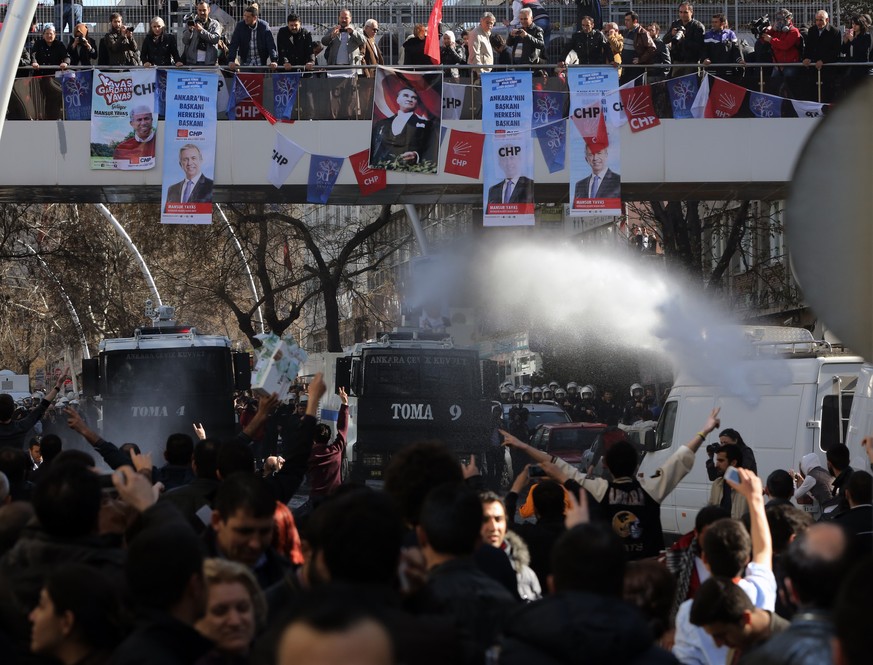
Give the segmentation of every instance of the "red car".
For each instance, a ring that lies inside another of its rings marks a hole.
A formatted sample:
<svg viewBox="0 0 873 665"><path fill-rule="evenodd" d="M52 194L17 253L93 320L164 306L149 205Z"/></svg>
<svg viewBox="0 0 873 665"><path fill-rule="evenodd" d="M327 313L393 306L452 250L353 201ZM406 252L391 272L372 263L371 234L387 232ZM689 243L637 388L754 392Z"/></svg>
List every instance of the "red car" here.
<svg viewBox="0 0 873 665"><path fill-rule="evenodd" d="M590 456L584 456L594 445L603 432L609 427L605 423L576 423L542 424L536 432L531 442L533 446L558 457L570 464L579 467L585 458L586 463Z"/></svg>

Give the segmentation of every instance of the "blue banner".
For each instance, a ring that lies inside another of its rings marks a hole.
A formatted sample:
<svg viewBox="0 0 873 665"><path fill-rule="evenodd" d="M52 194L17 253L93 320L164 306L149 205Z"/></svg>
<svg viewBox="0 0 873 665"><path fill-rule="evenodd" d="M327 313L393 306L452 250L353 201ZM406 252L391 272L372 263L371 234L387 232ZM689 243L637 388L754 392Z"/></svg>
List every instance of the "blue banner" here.
<svg viewBox="0 0 873 665"><path fill-rule="evenodd" d="M311 154L308 185L307 190L307 203L326 204L336 182L344 161L344 157L334 157Z"/></svg>
<svg viewBox="0 0 873 665"><path fill-rule="evenodd" d="M535 225L534 147L531 135L534 109L531 72L491 72L482 74L482 125L485 135L483 154L483 225L490 226Z"/></svg>
<svg viewBox="0 0 873 665"><path fill-rule="evenodd" d="M89 70L75 71L71 75L65 75L62 80L62 86L64 105L64 116L66 120L73 121L91 120L91 103L93 71Z"/></svg>
<svg viewBox="0 0 873 665"><path fill-rule="evenodd" d="M533 95L534 108L533 115L533 124L534 132L538 139L543 157L551 174L565 168L566 137L566 122L564 118L564 105L566 94L562 91L546 91L534 90Z"/></svg>
<svg viewBox="0 0 873 665"><path fill-rule="evenodd" d="M277 73L273 74L274 115L279 119L289 120L293 119L293 110L295 106L302 74L298 72L296 73Z"/></svg>
<svg viewBox="0 0 873 665"><path fill-rule="evenodd" d="M692 113L692 106L697 95L699 84L697 74L690 74L678 78L667 80L666 84L674 119L689 119L694 117Z"/></svg>
<svg viewBox="0 0 873 665"><path fill-rule="evenodd" d="M749 109L754 116L760 118L782 118L781 110L783 98L758 92L750 91L749 104Z"/></svg>
<svg viewBox="0 0 873 665"><path fill-rule="evenodd" d="M169 70L167 74L166 119L164 127L164 156L163 160L161 222L167 224L208 224L212 222L217 124L218 73L197 71Z"/></svg>
<svg viewBox="0 0 873 665"><path fill-rule="evenodd" d="M159 69L157 72L157 76L155 98L156 107L158 114L161 119L165 118L166 112L166 100L167 78L167 70Z"/></svg>
<svg viewBox="0 0 873 665"><path fill-rule="evenodd" d="M238 102L249 98L249 95L245 88L242 84L238 76L234 75L232 80L232 84L228 87L228 101L226 111L228 120L236 120L236 107Z"/></svg>

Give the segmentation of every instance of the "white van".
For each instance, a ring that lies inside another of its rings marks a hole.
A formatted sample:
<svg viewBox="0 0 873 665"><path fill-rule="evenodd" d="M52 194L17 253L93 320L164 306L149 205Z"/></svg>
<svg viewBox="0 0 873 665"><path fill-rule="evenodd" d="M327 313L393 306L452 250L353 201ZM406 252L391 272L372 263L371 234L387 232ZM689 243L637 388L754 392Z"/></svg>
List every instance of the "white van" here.
<svg viewBox="0 0 873 665"><path fill-rule="evenodd" d="M755 453L759 476L764 480L775 469L796 469L803 455L813 452L818 454L822 467L826 467L825 453L832 444L846 441L850 413L863 359L834 350L828 344L813 342L811 336L803 343L762 342L772 360L774 352L784 358L791 377L779 387L762 383L756 385L759 401L754 407L716 385L702 385L686 373L679 373L661 414L654 439L648 443L638 471L638 478L651 476L677 448L695 437L714 407L720 407L720 429L711 433L697 452L693 469L662 504L661 516L663 529L668 533L680 534L692 531L697 511L708 503L711 485L705 468L706 446L717 442L719 430L727 428L736 429ZM760 363L761 357L740 362Z"/></svg>

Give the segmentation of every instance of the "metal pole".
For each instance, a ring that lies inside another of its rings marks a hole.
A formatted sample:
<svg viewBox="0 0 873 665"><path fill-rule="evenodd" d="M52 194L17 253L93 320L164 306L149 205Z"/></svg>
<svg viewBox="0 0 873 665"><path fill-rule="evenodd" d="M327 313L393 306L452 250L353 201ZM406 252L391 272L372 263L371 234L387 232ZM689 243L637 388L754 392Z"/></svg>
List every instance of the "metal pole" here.
<svg viewBox="0 0 873 665"><path fill-rule="evenodd" d="M27 250L31 252L49 276L55 283L59 290L61 296L69 311L76 330L79 336L83 354L83 358L90 359L90 353L88 348L87 341L76 310L72 302L68 296L61 282L55 274L46 263L36 250L24 241L18 240Z"/></svg>
<svg viewBox="0 0 873 665"><path fill-rule="evenodd" d="M219 204L215 203L214 206L218 211L235 245L248 278L249 286L255 303L258 303L260 299L252 272L247 261L242 247L228 219ZM260 328L262 335L265 331L264 320L261 306L259 303L256 309L258 309Z"/></svg>
<svg viewBox="0 0 873 665"><path fill-rule="evenodd" d="M118 234L123 240L135 258L148 285L156 305L161 307L162 301L156 285L147 265L138 249L126 231L104 204L95 204L98 210L113 226Z"/></svg>
<svg viewBox="0 0 873 665"><path fill-rule="evenodd" d="M13 0L7 11L0 37L0 63L4 63L0 70L0 138L4 128L8 107L17 71L17 64L20 60L37 6L37 0Z"/></svg>
<svg viewBox="0 0 873 665"><path fill-rule="evenodd" d="M405 203L404 208L411 225L422 256L428 256L428 249L426 236L422 227L420 218L415 205Z"/></svg>

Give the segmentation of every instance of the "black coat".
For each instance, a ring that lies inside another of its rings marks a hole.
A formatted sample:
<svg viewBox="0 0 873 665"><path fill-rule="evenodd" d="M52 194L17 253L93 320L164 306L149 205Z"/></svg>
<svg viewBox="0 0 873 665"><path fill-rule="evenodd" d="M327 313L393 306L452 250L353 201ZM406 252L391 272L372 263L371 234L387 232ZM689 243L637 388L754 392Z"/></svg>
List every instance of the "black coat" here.
<svg viewBox="0 0 873 665"><path fill-rule="evenodd" d="M544 46L544 34L542 28L535 24L531 24L529 27L517 29L524 31L525 35L516 35L513 30L507 40L507 49L511 54L513 64L537 64L540 60L541 53ZM521 49L520 54L517 54L517 46L521 43Z"/></svg>
<svg viewBox="0 0 873 665"><path fill-rule="evenodd" d="M586 32L579 30L572 35L570 46L564 56L565 60L571 49L575 52L581 65L604 65L612 60L612 51L605 37L602 32L595 30L586 33Z"/></svg>
<svg viewBox="0 0 873 665"><path fill-rule="evenodd" d="M406 39L402 45L404 55L403 60L404 65L418 65L429 66L433 64L429 56L424 51L426 41L420 39L413 35Z"/></svg>
<svg viewBox="0 0 873 665"><path fill-rule="evenodd" d="M70 60L70 64L74 66L91 66L98 56L97 44L93 38L87 37L87 41L91 48L89 51L82 42L78 42L75 38L70 41L67 50Z"/></svg>
<svg viewBox="0 0 873 665"><path fill-rule="evenodd" d="M160 663L162 665L190 665L196 662L213 648L213 644L193 628L167 615L161 614L142 623L116 650L109 661L109 665L148 665Z"/></svg>
<svg viewBox="0 0 873 665"><path fill-rule="evenodd" d="M805 38L804 47L804 57L814 63L820 60L824 63L830 63L835 62L840 58L841 44L841 38L840 31L829 23L826 28L820 33L816 27L810 28Z"/></svg>
<svg viewBox="0 0 873 665"><path fill-rule="evenodd" d="M577 665L581 663L608 663L612 665L665 665L678 663L671 654L656 647L649 627L643 618L634 608L617 598L604 597L582 592L561 592L525 606L515 613L505 627L499 662L503 665Z"/></svg>
<svg viewBox="0 0 873 665"><path fill-rule="evenodd" d="M178 51L176 36L170 36L166 32L162 32L156 40L151 33L143 39L140 55L143 64L148 63L157 66L169 66L181 61Z"/></svg>
<svg viewBox="0 0 873 665"><path fill-rule="evenodd" d="M316 60L313 54L313 41L311 33L302 28L295 34L291 33L290 29L286 26L278 30L276 40L278 55L278 61L279 65L289 64L293 66L303 66Z"/></svg>

